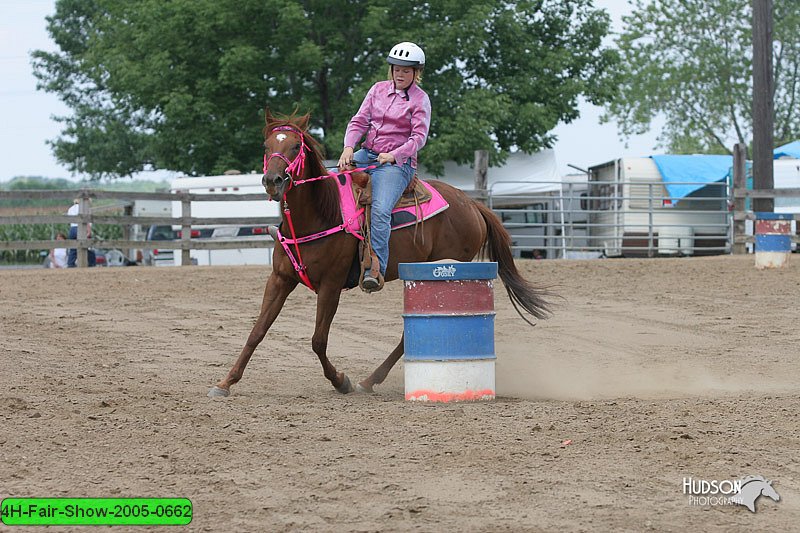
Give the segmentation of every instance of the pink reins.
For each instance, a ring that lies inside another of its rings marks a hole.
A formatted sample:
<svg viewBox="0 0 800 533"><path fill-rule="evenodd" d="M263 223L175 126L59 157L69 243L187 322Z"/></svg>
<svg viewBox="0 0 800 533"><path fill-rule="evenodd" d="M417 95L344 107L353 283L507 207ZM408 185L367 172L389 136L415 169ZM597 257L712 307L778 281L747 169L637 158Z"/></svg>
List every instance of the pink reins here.
<svg viewBox="0 0 800 533"><path fill-rule="evenodd" d="M294 179L303 173L305 166L306 152L307 148L303 132L296 128L287 125L274 127L269 133L277 131L289 131L300 136L301 142L300 151L291 162L283 153L275 152L269 155L265 153L263 170L266 175L268 165L273 158L277 157L285 162L287 166L285 171L289 179L289 185L283 195L283 212L288 223L292 239L285 238L278 227L276 232L278 240L289 258L295 270L303 283L310 289L317 292L309 278L300 253L299 244L313 241L344 230L348 224L345 220L341 225L307 236L297 238L286 196L288 192L293 186L331 178L341 174L350 174L354 172L365 171L377 168L378 164L335 173L330 172L326 175L300 180ZM289 245L293 244L297 258L292 254Z"/></svg>

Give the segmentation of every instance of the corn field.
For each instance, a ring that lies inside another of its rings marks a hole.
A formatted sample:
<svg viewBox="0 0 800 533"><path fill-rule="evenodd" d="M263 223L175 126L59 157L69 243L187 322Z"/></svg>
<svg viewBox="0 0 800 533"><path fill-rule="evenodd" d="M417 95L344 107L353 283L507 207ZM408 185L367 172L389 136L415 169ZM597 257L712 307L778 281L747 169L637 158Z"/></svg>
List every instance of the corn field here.
<svg viewBox="0 0 800 533"><path fill-rule="evenodd" d="M0 241L18 241L53 240L59 231L68 236L69 230L69 224L8 224L0 226ZM0 265L38 264L43 261L41 251L48 252L50 250L0 250ZM122 229L119 225L97 224L92 226L92 237L97 241L122 238Z"/></svg>

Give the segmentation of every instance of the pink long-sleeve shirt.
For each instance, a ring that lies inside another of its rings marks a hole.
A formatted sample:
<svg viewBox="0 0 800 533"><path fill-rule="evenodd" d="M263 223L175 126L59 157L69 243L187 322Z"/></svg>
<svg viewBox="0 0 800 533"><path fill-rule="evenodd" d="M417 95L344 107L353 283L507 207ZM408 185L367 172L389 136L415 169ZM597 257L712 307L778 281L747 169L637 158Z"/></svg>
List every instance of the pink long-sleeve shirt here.
<svg viewBox="0 0 800 533"><path fill-rule="evenodd" d="M391 153L399 166L410 160L412 167L417 168L417 153L426 143L430 125L431 107L428 95L414 82L406 91L396 91L392 80L377 83L371 87L360 107L349 123L345 135L344 146L355 147L358 141L366 134L366 138L363 146L378 153Z"/></svg>

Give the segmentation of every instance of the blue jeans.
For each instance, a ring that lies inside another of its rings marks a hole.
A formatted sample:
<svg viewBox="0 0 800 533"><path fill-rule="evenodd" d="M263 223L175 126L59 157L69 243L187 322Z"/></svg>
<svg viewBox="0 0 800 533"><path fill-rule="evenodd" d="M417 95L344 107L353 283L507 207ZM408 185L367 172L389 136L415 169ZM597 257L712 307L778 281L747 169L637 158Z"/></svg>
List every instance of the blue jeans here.
<svg viewBox="0 0 800 533"><path fill-rule="evenodd" d="M67 268L75 268L77 265L77 249L71 247L68 251L68 259ZM92 267L96 266L96 255L94 250L88 249L88 266ZM71 226L69 232L68 240L69 239L73 240L77 239L77 226Z"/></svg>
<svg viewBox="0 0 800 533"><path fill-rule="evenodd" d="M392 210L413 178L415 171L408 160L402 165L392 164L384 164L370 171L372 187L372 205L370 230L371 234L371 244L379 260L381 273L385 276L389 254L389 241L391 230L391 214ZM376 164L378 154L371 150L363 148L354 154L354 162L358 167L362 167Z"/></svg>

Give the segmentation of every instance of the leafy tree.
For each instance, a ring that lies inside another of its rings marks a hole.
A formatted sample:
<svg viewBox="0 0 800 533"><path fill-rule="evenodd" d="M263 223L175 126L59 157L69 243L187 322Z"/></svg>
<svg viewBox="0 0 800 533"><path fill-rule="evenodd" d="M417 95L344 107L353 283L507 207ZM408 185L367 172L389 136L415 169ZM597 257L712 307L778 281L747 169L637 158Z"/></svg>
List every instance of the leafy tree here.
<svg viewBox="0 0 800 533"><path fill-rule="evenodd" d="M607 106L608 116L616 118L624 135L647 132L653 118L662 114L667 118L660 140L672 153L730 153L735 142L750 144L752 132L752 0L719 0L697 1L675 0L637 0L634 12L623 19L627 27L617 40L621 55L621 76L618 96ZM775 138L777 145L796 139L800 134L800 13L797 0L774 0L774 52L773 59Z"/></svg>
<svg viewBox="0 0 800 533"><path fill-rule="evenodd" d="M99 177L127 175L151 167L197 174L220 173L229 168L258 170L264 106L275 112L311 112L313 131L323 136L330 156L337 158L346 125L371 84L387 75L385 55L393 44L402 40L416 40L426 51L428 59L423 86L431 97L434 112L430 140L420 159L435 171L441 171L443 160L471 161L475 149L490 149L497 164L512 147L529 152L553 145L552 128L577 117L579 96L601 105L612 96L615 52L600 46L610 24L606 13L593 7L591 0L549 0L506 2L478 0L439 0L425 3L409 0L123 0L57 0L55 15L48 19L48 31L60 49L59 53L34 52L34 68L42 89L57 93L70 106L74 115L60 119L65 125L61 136L52 143L56 157L72 171Z"/></svg>

